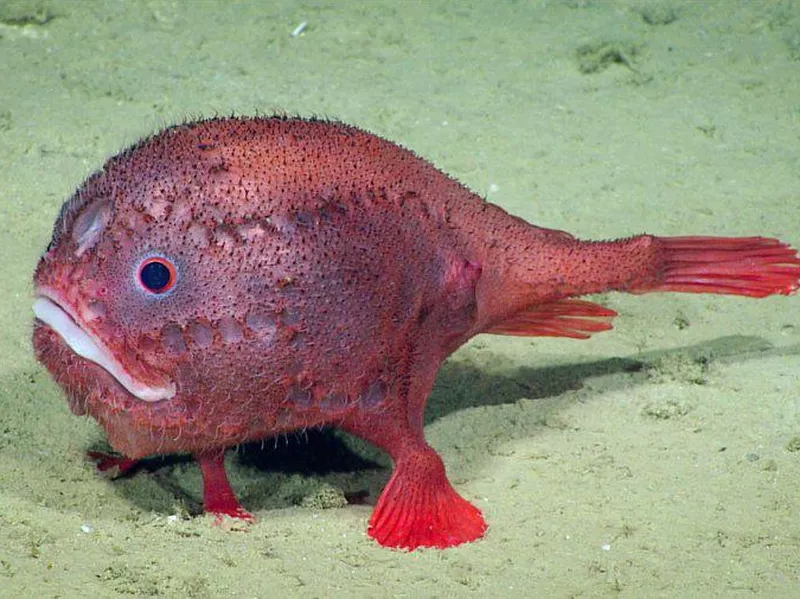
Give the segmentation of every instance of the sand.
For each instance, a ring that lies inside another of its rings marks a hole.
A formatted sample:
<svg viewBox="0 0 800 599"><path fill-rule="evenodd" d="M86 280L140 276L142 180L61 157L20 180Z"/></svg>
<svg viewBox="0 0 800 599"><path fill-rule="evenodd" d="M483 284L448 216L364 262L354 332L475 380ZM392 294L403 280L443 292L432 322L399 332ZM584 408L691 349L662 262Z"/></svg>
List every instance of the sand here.
<svg viewBox="0 0 800 599"><path fill-rule="evenodd" d="M62 394L31 355L31 276L63 199L110 155L162 126L198 116L284 112L339 118L401 142L515 215L587 238L619 237L646 231L658 234L768 235L800 246L800 2L658 2L577 0L521 2L295 2L210 3L155 1L134 2L5 1L0 8L0 166L0 594L6 597L289 597L618 596L631 597L800 597L800 380L800 298L745 299L673 294L595 297L619 312L614 330L586 341L479 336L447 361L431 398L425 433L441 453L456 487L484 511L491 528L483 540L456 549L401 552L381 548L364 533L372 505L390 473L386 456L344 435L314 432L229 454L229 472L242 500L260 519L247 530L196 516L201 504L199 471L189 459L156 460L128 479L106 480L83 458L87 449L105 448L103 432L91 421L70 414ZM365 493L365 505L342 505L343 493Z"/></svg>

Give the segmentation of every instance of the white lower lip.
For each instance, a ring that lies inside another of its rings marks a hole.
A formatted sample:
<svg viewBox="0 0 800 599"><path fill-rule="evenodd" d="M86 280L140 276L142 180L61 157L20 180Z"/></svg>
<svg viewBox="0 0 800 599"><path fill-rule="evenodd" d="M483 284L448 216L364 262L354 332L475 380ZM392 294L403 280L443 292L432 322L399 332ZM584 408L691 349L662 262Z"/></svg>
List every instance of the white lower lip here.
<svg viewBox="0 0 800 599"><path fill-rule="evenodd" d="M46 324L59 334L62 338L76 354L99 365L115 378L127 391L140 400L148 402L155 402L172 398L177 391L173 382L163 387L153 387L142 384L131 377L112 356L109 350L101 343L94 339L81 328L71 316L54 301L44 296L38 296L33 303L33 312L38 319Z"/></svg>

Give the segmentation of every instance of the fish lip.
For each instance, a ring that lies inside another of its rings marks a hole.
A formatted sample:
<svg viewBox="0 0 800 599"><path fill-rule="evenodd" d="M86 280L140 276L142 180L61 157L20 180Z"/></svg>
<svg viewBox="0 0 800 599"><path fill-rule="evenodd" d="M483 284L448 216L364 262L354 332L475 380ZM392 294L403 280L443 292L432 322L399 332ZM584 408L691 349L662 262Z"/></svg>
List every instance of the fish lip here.
<svg viewBox="0 0 800 599"><path fill-rule="evenodd" d="M176 384L168 379L164 386L149 386L135 379L114 356L105 344L83 325L70 305L55 290L39 287L36 291L32 308L36 319L56 332L74 353L102 368L130 394L140 400L150 403L171 399L176 393Z"/></svg>

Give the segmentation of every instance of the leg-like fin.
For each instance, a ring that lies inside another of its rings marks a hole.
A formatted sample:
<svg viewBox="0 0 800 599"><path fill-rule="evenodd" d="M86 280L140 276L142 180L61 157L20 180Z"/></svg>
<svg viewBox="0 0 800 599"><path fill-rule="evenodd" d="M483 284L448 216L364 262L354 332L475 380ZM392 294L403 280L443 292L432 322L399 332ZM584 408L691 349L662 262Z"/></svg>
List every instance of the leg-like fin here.
<svg viewBox="0 0 800 599"><path fill-rule="evenodd" d="M218 523L224 516L249 521L255 521L254 516L245 510L239 502L231 486L226 473L224 462L225 450L215 450L210 452L195 454L195 458L198 462L202 472L203 484L204 512L216 514Z"/></svg>
<svg viewBox="0 0 800 599"><path fill-rule="evenodd" d="M447 479L444 466L439 456L427 444L408 452L398 459L391 479L380 496L369 525L369 534L384 546L413 550L419 547L447 548L478 539L484 535L487 526L480 511L456 492Z"/></svg>
<svg viewBox="0 0 800 599"><path fill-rule="evenodd" d="M122 455L112 454L103 452L89 451L86 456L96 463L97 470L106 477L113 479L124 476L132 472L139 465L140 460L128 458Z"/></svg>

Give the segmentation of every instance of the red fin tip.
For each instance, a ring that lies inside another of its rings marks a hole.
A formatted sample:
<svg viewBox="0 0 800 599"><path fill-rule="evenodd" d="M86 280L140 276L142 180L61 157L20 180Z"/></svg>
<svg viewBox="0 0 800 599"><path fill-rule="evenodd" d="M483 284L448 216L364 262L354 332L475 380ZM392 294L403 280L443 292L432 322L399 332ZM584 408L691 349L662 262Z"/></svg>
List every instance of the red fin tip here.
<svg viewBox="0 0 800 599"><path fill-rule="evenodd" d="M397 463L394 474L381 495L370 522L369 534L383 546L412 550L421 547L448 548L479 539L485 534L487 526L480 511L457 493L447 480L444 467L438 455L429 447L408 456Z"/></svg>
<svg viewBox="0 0 800 599"><path fill-rule="evenodd" d="M633 294L654 291L668 291L738 295L760 298L775 294L789 295L800 287L800 258L795 249L776 239L760 237L729 238L725 237L699 237L657 237L663 253L662 268L663 276L658 283L630 289Z"/></svg>
<svg viewBox="0 0 800 599"><path fill-rule="evenodd" d="M615 311L589 301L574 299L562 299L556 301L535 305L488 329L485 333L518 336L541 336L564 337L579 339L589 338L591 334L612 329L611 319L617 315Z"/></svg>

